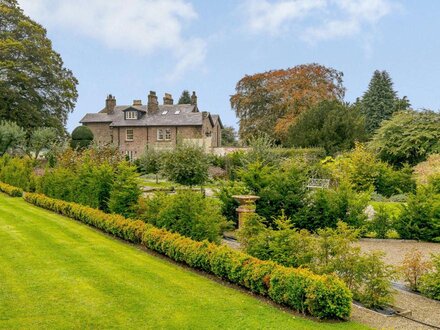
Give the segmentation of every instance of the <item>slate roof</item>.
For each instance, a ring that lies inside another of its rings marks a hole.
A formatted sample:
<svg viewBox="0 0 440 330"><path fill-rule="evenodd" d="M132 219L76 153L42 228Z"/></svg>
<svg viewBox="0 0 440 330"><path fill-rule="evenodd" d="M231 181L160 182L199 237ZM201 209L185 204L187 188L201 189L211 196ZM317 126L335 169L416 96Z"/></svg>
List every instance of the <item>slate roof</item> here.
<svg viewBox="0 0 440 330"><path fill-rule="evenodd" d="M196 106L188 104L177 105L159 105L159 111L154 114L148 114L146 105L140 106L116 106L112 114L106 114L105 109L97 113L91 113L87 114L81 119L80 123L112 123L109 125L113 127L136 126L201 126L203 123L203 112L194 112ZM128 120L124 119L124 110L134 109L133 108L143 113L140 119L134 120ZM213 118L209 115L210 120L214 126Z"/></svg>

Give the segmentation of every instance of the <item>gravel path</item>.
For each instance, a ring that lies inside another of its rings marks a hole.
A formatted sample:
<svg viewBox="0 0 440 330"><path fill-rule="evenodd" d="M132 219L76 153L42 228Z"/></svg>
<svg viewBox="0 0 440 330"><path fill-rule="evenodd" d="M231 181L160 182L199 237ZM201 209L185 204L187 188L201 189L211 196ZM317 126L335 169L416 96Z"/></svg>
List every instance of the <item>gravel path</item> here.
<svg viewBox="0 0 440 330"><path fill-rule="evenodd" d="M369 252L367 251L380 250L386 253L384 259L386 263L396 266L400 266L406 254L416 249L421 251L425 259L429 259L431 253L440 253L440 243L434 243L422 242L407 240L395 240L373 239L361 239L357 244L361 247L362 251Z"/></svg>

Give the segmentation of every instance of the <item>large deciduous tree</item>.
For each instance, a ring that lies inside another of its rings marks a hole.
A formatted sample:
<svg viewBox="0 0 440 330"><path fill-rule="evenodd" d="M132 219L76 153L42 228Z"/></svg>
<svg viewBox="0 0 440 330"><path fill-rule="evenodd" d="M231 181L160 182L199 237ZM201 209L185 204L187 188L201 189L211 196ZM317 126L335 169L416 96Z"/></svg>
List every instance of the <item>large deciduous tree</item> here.
<svg viewBox="0 0 440 330"><path fill-rule="evenodd" d="M430 154L440 153L440 114L432 111L418 111L408 110L395 113L390 120L384 121L373 137L370 145L378 154L381 159L396 165L400 165L407 163L414 165L427 159Z"/></svg>
<svg viewBox="0 0 440 330"><path fill-rule="evenodd" d="M367 132L372 133L379 127L382 121L390 118L395 111L406 110L410 107L410 103L406 96L401 99L397 96L397 92L393 88L393 82L388 72L376 70L374 73L367 90L358 102L360 107L361 112L366 116L366 126Z"/></svg>
<svg viewBox="0 0 440 330"><path fill-rule="evenodd" d="M276 70L244 76L236 85L236 93L230 97L231 105L240 121L240 127L239 132L240 138L244 141L259 133L265 133L279 140L283 140L289 128L295 121L298 115L318 103L325 100L342 100L346 91L342 83L342 72L315 63L313 64L301 65L283 70Z"/></svg>
<svg viewBox="0 0 440 330"><path fill-rule="evenodd" d="M77 82L71 71L65 68L61 56L52 49L52 44L46 35L46 30L23 13L16 0L0 0L0 119L14 121L28 131L36 127L52 127L57 129L60 133L65 131L64 127L69 113L73 111L77 96L76 86Z"/></svg>

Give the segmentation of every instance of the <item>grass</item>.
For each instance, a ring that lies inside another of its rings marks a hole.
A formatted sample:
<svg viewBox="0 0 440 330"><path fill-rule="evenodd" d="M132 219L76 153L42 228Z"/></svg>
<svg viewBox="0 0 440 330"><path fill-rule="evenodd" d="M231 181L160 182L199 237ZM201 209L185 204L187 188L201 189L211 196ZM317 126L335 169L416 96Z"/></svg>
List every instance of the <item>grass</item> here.
<svg viewBox="0 0 440 330"><path fill-rule="evenodd" d="M0 193L0 329L70 329L74 328L179 329L249 329L253 328L280 329L366 329L365 326L351 322L339 323L324 323L296 316L235 289L223 285L166 260L153 256L135 246L114 239L75 221L25 203L21 198L12 198Z"/></svg>

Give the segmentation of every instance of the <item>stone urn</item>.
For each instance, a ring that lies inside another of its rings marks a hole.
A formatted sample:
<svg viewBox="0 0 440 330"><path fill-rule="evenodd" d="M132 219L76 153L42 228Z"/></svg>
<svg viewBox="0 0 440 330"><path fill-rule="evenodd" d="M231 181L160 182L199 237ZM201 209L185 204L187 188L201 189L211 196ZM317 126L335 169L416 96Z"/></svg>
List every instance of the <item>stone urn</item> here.
<svg viewBox="0 0 440 330"><path fill-rule="evenodd" d="M243 225L244 223L244 219L250 214L255 213L256 206L255 202L260 198L259 196L251 195L235 195L233 196L232 196L235 200L239 202L239 206L236 210L238 214L238 226L239 230Z"/></svg>

